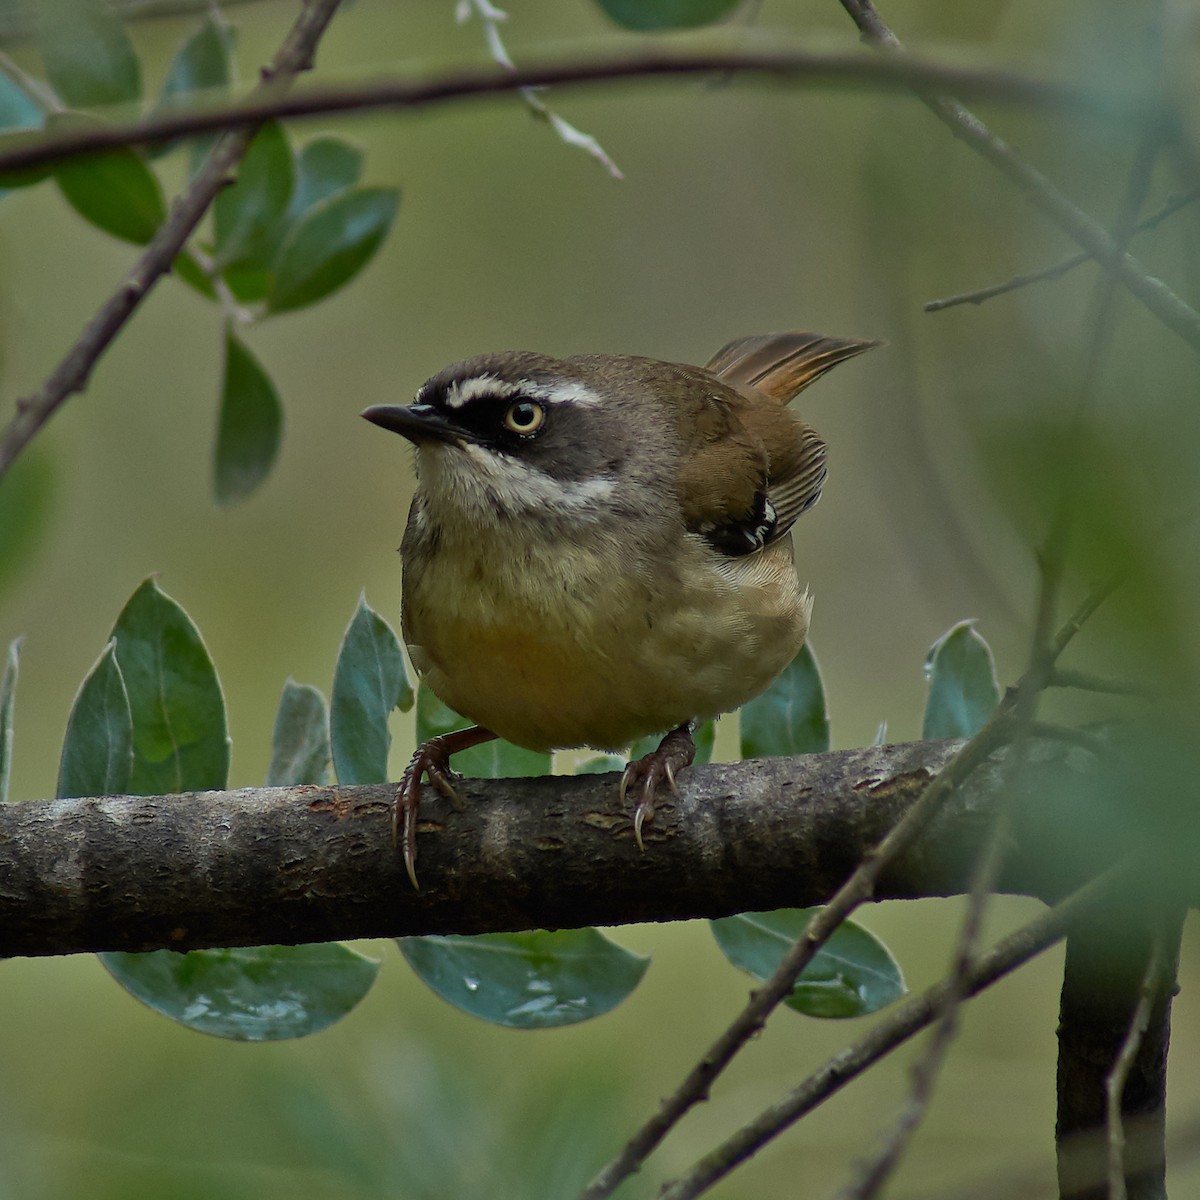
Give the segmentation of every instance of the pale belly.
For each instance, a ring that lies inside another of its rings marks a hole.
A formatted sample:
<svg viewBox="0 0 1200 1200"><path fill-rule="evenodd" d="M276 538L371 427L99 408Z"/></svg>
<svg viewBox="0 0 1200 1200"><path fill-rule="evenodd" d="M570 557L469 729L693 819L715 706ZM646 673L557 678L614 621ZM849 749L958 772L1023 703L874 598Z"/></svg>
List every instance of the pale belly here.
<svg viewBox="0 0 1200 1200"><path fill-rule="evenodd" d="M571 579L565 579L561 561L511 566L472 564L469 581L435 562L405 583L404 633L415 665L440 699L467 718L531 750L582 745L616 750L643 736L737 707L766 688L800 649L808 625L809 600L797 582L788 539L719 571L696 546L694 568L680 573L692 583L653 590L597 555L573 547Z"/></svg>

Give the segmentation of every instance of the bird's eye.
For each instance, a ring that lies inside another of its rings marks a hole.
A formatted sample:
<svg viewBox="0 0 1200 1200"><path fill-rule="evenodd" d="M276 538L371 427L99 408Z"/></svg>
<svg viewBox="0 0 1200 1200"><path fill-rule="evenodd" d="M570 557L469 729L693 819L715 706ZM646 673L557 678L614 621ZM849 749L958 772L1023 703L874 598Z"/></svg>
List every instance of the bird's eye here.
<svg viewBox="0 0 1200 1200"><path fill-rule="evenodd" d="M545 410L542 405L528 400L519 400L509 406L504 417L504 427L519 436L531 436L539 431L545 421Z"/></svg>

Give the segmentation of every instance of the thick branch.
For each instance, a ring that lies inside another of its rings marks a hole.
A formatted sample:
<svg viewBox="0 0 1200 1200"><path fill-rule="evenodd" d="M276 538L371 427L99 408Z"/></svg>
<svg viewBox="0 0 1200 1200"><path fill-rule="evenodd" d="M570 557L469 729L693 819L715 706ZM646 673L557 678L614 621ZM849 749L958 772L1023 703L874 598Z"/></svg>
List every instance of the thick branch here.
<svg viewBox="0 0 1200 1200"><path fill-rule="evenodd" d="M727 915L733 912L820 903L836 890L941 771L962 742L924 742L694 768L681 778L681 797L660 804L640 854L613 775L466 782L461 814L427 789L419 824L423 891L414 892L390 838L391 786L243 790L166 796L34 801L0 807L0 956L301 942L391 935L572 926ZM1057 742L1033 747L1059 782L1018 800L1014 842L1000 889L1057 897L1128 849L1128 841L1080 854L1071 850L1071 830L1086 827L1086 815L1066 809L1084 789L1062 786L1062 773L1087 775L1096 765L1086 750ZM877 899L956 894L964 890L988 830L1003 769L1003 752L984 765L921 837L884 872L874 893Z"/></svg>
<svg viewBox="0 0 1200 1200"><path fill-rule="evenodd" d="M618 56L505 68L488 67L456 71L424 79L382 79L358 85L310 87L285 97L257 95L239 103L171 112L162 110L135 121L48 134L37 132L7 136L0 158L0 171L26 168L79 154L126 145L166 142L189 135L255 127L270 119L290 119L377 109L413 109L450 101L552 86L561 87L666 77L753 74L799 84L845 84L888 89L937 88L984 100L1022 104L1132 120L1153 120L1162 116L1156 102L1130 94L1026 77L1010 71L972 69L922 59L911 55L877 58L857 52L835 53L725 49L686 53L656 48Z"/></svg>

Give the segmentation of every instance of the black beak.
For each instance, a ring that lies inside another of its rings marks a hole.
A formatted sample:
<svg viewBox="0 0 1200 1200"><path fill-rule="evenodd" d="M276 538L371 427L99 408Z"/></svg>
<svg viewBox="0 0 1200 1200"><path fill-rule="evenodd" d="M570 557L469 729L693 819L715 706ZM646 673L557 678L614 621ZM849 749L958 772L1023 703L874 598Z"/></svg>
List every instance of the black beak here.
<svg viewBox="0 0 1200 1200"><path fill-rule="evenodd" d="M362 417L383 428L401 435L416 444L431 441L438 441L451 444L460 444L466 440L474 440L469 432L452 424L443 412L428 404L415 404L407 406L374 405L361 412Z"/></svg>

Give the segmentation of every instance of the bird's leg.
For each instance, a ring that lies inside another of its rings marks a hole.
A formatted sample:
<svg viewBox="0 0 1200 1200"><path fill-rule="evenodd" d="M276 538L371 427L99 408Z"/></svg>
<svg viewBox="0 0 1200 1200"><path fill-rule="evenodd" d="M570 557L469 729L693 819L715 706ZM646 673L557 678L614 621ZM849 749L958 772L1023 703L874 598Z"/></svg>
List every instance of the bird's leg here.
<svg viewBox="0 0 1200 1200"><path fill-rule="evenodd" d="M654 813L654 796L659 783L665 779L673 794L679 795L675 777L676 772L692 763L695 755L695 746L692 735L693 722L686 722L665 735L656 750L627 765L621 779L619 794L623 803L631 786L636 786L637 803L634 812L633 823L636 842L640 850L644 850L641 828L644 823L652 821Z"/></svg>
<svg viewBox="0 0 1200 1200"><path fill-rule="evenodd" d="M415 869L416 851L416 821L420 798L422 777L426 777L434 788L453 803L456 809L462 810L462 802L454 786L456 777L449 765L449 756L498 737L492 731L480 726L470 727L436 736L418 746L402 776L397 790L392 813L392 837L394 846L400 839L402 826L403 853L406 870L414 888L419 890Z"/></svg>

